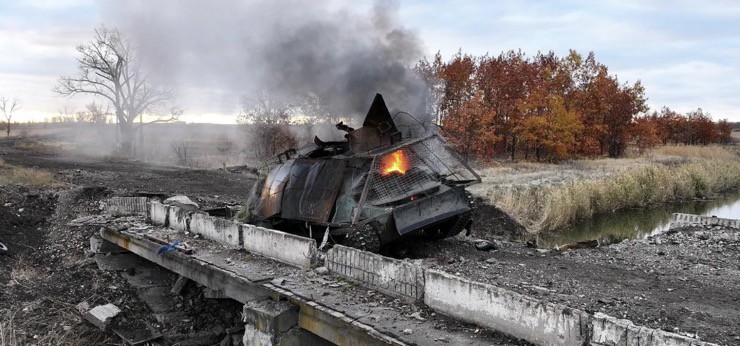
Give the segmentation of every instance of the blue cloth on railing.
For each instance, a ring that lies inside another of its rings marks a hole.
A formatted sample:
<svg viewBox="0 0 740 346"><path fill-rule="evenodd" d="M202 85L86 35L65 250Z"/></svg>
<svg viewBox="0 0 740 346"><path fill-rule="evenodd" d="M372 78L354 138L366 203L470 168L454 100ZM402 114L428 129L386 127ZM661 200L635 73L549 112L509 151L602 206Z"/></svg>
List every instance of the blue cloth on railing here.
<svg viewBox="0 0 740 346"><path fill-rule="evenodd" d="M177 251L176 247L174 247L181 244L181 242L179 241L175 241L171 243L170 244L161 246L158 250L156 254L161 255L169 251Z"/></svg>

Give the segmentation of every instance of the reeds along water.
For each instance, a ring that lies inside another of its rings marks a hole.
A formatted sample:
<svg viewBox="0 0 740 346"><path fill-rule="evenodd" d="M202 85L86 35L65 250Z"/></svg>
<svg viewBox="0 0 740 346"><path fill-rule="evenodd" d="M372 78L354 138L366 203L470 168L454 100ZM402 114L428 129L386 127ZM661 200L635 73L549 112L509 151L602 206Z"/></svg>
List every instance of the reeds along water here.
<svg viewBox="0 0 740 346"><path fill-rule="evenodd" d="M561 229L578 220L589 218L599 214L630 208L645 208L675 201L710 198L722 193L740 190L740 160L718 160L710 159L691 161L678 165L655 162L647 166L624 171L600 178L576 180L557 185L534 185L498 188L489 190L486 197L492 203L517 219L532 233L546 232Z"/></svg>

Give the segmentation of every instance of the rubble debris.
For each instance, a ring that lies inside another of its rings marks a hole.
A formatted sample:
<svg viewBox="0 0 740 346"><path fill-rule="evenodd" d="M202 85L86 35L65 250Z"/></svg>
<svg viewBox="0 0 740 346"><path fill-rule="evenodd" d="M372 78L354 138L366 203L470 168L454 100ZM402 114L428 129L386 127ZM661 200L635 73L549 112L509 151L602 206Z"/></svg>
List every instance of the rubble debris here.
<svg viewBox="0 0 740 346"><path fill-rule="evenodd" d="M175 283L172 287L170 291L170 293L171 293L175 295L181 295L183 291L190 279L184 276L180 275Z"/></svg>
<svg viewBox="0 0 740 346"><path fill-rule="evenodd" d="M182 195L178 195L166 199L162 202L165 203L163 204L176 206L186 211L195 211L200 209L199 205L186 196Z"/></svg>
<svg viewBox="0 0 740 346"><path fill-rule="evenodd" d="M106 225L110 222L111 218L105 215L88 215L90 216L85 216L77 218L67 223L67 226L74 227L78 227L90 225L97 225L101 226Z"/></svg>
<svg viewBox="0 0 740 346"><path fill-rule="evenodd" d="M475 242L475 246L477 250L484 251L497 250L501 248L501 244L498 241L494 240L490 241L486 240L480 240Z"/></svg>
<svg viewBox="0 0 740 346"><path fill-rule="evenodd" d="M84 314L91 309L88 302L86 301L84 301L79 303L74 307L82 314Z"/></svg>
<svg viewBox="0 0 740 346"><path fill-rule="evenodd" d="M108 327L112 320L122 312L115 304L109 303L109 304L97 306L84 314L85 319L92 323L102 331L106 331Z"/></svg>
<svg viewBox="0 0 740 346"><path fill-rule="evenodd" d="M413 318L420 321L426 321L426 318L422 317L420 312L417 311L409 315L406 316L412 318Z"/></svg>
<svg viewBox="0 0 740 346"><path fill-rule="evenodd" d="M577 242L563 245L562 246L558 246L557 249L562 250L569 250L580 249L595 248L599 246L599 241L594 239L595 240L581 241Z"/></svg>
<svg viewBox="0 0 740 346"><path fill-rule="evenodd" d="M325 275L329 273L329 269L326 267L322 266L314 269L315 272L320 275Z"/></svg>
<svg viewBox="0 0 740 346"><path fill-rule="evenodd" d="M131 320L127 321L123 321L110 329L128 345L133 346L146 345L153 341L161 338L162 334L154 329L151 325L139 320Z"/></svg>

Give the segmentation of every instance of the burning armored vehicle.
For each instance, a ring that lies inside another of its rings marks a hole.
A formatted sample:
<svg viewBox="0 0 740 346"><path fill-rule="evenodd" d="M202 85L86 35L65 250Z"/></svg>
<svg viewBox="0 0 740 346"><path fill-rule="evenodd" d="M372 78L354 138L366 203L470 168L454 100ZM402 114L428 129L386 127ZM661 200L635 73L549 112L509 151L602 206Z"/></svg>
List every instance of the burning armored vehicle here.
<svg viewBox="0 0 740 346"><path fill-rule="evenodd" d="M328 240L371 251L378 251L381 246L412 235L418 235L434 239L453 236L471 227L470 215L471 205L464 187L481 181L480 177L447 147L443 139L435 132L418 135L399 130L381 95L377 94L360 129L354 129L340 122L336 128L347 132L345 141L324 142L315 136L314 144L298 149L290 149L267 162L269 172L254 189L249 204L251 224L300 233L321 240L323 246Z"/></svg>

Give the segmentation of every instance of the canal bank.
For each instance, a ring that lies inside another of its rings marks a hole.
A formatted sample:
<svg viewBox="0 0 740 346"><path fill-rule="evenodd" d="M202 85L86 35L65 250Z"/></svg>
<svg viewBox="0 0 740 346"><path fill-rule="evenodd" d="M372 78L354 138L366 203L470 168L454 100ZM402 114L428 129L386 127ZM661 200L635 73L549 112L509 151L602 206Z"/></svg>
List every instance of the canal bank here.
<svg viewBox="0 0 740 346"><path fill-rule="evenodd" d="M652 235L656 235L668 230L672 213L682 213L705 216L715 216L719 218L740 219L740 193L735 193L708 200L693 200L680 203L674 203L654 208L629 209L600 215L585 220L559 231L555 231L532 237L541 248L548 248L592 240L597 240L602 244L619 242L628 239L644 239Z"/></svg>

